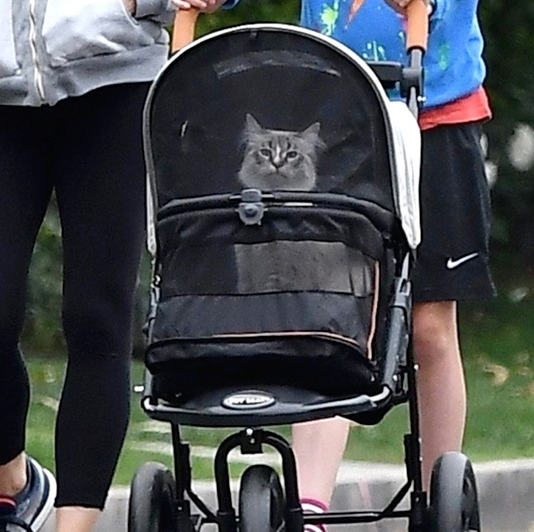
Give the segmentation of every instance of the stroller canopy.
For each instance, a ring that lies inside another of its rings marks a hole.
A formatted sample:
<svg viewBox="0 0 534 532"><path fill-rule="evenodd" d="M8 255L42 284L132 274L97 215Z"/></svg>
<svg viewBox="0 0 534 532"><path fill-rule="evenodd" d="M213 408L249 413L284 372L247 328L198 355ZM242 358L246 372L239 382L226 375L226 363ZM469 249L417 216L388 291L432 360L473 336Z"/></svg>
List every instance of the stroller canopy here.
<svg viewBox="0 0 534 532"><path fill-rule="evenodd" d="M146 359L150 370L171 383L168 388L185 393L223 383L250 382L250 377L282 385L287 376L299 377L303 388L323 391L373 387L374 345L382 347L382 327L397 261L396 250L413 244L408 231L416 205L413 183L407 184L418 164L411 162L403 123L418 130L414 118L403 103L390 104L378 79L364 62L347 48L314 32L283 25L255 25L232 28L201 39L178 53L162 72L151 89L145 112L145 144L151 195L153 243L159 242L155 261L158 290ZM401 235L399 218L407 236Z"/></svg>
<svg viewBox="0 0 534 532"><path fill-rule="evenodd" d="M398 111L399 103L391 105L377 78L365 62L347 48L333 40L311 31L289 26L264 24L237 27L200 39L178 53L162 72L153 87L146 107L145 122L146 151L156 210L174 199L238 192L249 184L242 176L247 146L255 132L267 136L281 131L295 134L293 139L302 143L297 153L308 158L314 176L296 184L271 183L277 189L342 193L371 201L399 215L411 247L416 247L419 241L418 185L420 140L415 120L406 109ZM262 188L262 181L249 183L254 188Z"/></svg>
<svg viewBox="0 0 534 532"><path fill-rule="evenodd" d="M239 191L244 187L237 177L244 163L243 155L252 124L259 131L281 131L308 134L310 155L315 161L316 180L308 187L321 192L338 192L373 201L388 209L393 209L393 197L398 163L404 154L396 157L394 151L394 129L404 128L390 119L389 103L380 84L368 66L357 56L341 45L314 32L280 25L238 27L198 41L178 54L161 74L151 93L146 115L148 160L157 182L157 203L159 208L173 199ZM403 122L410 119L404 113Z"/></svg>

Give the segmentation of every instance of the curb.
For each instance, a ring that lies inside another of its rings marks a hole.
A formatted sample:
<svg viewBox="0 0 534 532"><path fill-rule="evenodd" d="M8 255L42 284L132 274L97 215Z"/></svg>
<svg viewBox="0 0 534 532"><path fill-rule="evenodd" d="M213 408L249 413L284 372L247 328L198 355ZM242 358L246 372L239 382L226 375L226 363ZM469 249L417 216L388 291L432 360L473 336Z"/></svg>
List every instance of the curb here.
<svg viewBox="0 0 534 532"><path fill-rule="evenodd" d="M482 527L484 532L532 532L534 528L534 459L520 459L507 461L497 461L474 464L478 487L482 518ZM340 471L332 505L332 510L336 511L364 509L383 509L404 482L406 474L404 466L354 462L344 464ZM112 488L104 511L94 532L127 532L127 512L129 488L117 486ZM407 521L402 519L397 519L364 526L332 526L330 530L343 531L394 532L406 529ZM195 491L211 508L215 508L215 495L213 481L198 481L193 483ZM41 532L53 532L53 514ZM233 482L234 494L237 490L237 482Z"/></svg>

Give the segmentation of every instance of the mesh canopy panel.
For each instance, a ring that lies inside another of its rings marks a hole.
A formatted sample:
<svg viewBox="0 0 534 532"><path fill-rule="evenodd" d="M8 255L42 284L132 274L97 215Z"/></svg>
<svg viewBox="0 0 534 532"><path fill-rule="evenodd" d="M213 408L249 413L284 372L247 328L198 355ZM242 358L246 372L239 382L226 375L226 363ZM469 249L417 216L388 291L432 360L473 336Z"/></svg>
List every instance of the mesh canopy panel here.
<svg viewBox="0 0 534 532"><path fill-rule="evenodd" d="M148 114L149 152L156 180L158 206L162 206L172 199L236 192L247 187L275 190L338 192L374 201L387 209L393 210L388 150L382 109L374 87L357 65L337 50L307 35L274 27L237 29L186 50L162 74L153 92Z"/></svg>

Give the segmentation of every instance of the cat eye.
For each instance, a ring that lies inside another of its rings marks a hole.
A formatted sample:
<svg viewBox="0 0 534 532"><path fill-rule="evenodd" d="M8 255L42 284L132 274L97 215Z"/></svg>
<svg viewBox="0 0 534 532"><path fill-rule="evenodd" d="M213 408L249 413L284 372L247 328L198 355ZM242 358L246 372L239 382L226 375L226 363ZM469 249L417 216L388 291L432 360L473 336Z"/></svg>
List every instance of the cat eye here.
<svg viewBox="0 0 534 532"><path fill-rule="evenodd" d="M259 152L261 155L267 158L268 157L270 157L270 151L267 149L260 149Z"/></svg>
<svg viewBox="0 0 534 532"><path fill-rule="evenodd" d="M290 160L298 157L298 152L293 150L288 152L287 151L286 158Z"/></svg>

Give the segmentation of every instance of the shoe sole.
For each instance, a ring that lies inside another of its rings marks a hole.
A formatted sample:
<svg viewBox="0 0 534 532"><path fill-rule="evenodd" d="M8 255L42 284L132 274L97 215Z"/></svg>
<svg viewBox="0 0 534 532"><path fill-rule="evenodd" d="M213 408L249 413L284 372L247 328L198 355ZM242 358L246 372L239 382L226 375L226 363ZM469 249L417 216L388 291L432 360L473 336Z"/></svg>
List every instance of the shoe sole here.
<svg viewBox="0 0 534 532"><path fill-rule="evenodd" d="M32 522L30 526L34 532L38 532L43 526L50 514L53 509L56 496L57 492L57 486L55 478L50 471L45 468L42 468L43 473L47 478L49 487L47 496L45 501L41 509L36 517Z"/></svg>

